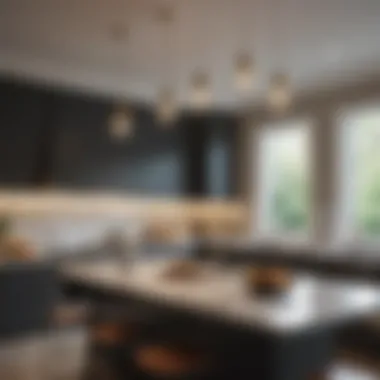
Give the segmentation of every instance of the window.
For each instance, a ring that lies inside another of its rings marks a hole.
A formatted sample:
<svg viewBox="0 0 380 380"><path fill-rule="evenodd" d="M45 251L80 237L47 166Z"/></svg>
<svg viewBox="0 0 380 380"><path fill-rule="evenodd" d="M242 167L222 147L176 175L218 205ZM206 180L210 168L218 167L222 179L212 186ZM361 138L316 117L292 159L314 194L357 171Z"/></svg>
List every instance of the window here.
<svg viewBox="0 0 380 380"><path fill-rule="evenodd" d="M345 207L346 211L345 215L349 215L348 232L354 240L380 238L380 106L376 109L372 108L349 114L345 114L343 126L344 134L341 136L344 143L344 163L347 170L344 171L343 185L343 189L346 201Z"/></svg>
<svg viewBox="0 0 380 380"><path fill-rule="evenodd" d="M296 235L305 236L308 232L310 221L310 192L311 188L310 145L310 127L308 123L302 122L282 123L264 126L261 133L260 138L259 179L259 211L258 220L260 233L268 236Z"/></svg>

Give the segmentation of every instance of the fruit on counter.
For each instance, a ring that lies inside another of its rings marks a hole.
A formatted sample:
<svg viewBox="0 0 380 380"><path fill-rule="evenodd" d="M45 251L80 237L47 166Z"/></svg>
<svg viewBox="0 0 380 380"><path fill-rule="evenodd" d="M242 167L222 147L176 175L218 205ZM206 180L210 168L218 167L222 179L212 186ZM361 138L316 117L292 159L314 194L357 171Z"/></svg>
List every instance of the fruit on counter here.
<svg viewBox="0 0 380 380"><path fill-rule="evenodd" d="M28 242L23 239L16 237L8 236L1 239L0 244L0 256L4 261L13 260L31 260L35 258L35 251L32 246Z"/></svg>
<svg viewBox="0 0 380 380"><path fill-rule="evenodd" d="M188 260L177 260L170 263L165 269L163 275L165 279L171 279L175 280L177 279L181 280L182 279L193 279L197 278L200 274L201 270L199 263Z"/></svg>
<svg viewBox="0 0 380 380"><path fill-rule="evenodd" d="M279 267L250 267L247 269L246 276L247 282L249 287L255 289L261 289L263 288L282 291L288 289L291 284L292 280L292 274L288 269Z"/></svg>

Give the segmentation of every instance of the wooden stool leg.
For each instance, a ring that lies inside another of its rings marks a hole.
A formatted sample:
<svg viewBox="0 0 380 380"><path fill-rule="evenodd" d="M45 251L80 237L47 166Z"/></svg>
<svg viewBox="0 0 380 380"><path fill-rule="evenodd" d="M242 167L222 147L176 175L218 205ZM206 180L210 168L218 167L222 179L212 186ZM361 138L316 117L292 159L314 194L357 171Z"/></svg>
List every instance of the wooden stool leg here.
<svg viewBox="0 0 380 380"><path fill-rule="evenodd" d="M314 374L309 377L308 380L327 380L325 374L320 373L322 374Z"/></svg>

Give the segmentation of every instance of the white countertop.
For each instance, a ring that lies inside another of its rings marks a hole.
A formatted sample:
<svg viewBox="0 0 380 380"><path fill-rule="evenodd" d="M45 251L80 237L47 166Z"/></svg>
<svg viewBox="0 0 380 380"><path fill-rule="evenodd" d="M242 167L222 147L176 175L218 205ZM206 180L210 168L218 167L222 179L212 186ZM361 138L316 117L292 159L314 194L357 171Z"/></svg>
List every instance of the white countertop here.
<svg viewBox="0 0 380 380"><path fill-rule="evenodd" d="M264 257L264 256L290 259L295 258L313 262L323 261L325 263L346 263L366 267L380 264L379 246L373 245L355 245L331 247L321 247L306 241L291 242L286 240L272 239L268 240L247 238L218 238L214 239L209 239L206 243L212 250L220 250L223 255L233 257L234 254L240 254Z"/></svg>
<svg viewBox="0 0 380 380"><path fill-rule="evenodd" d="M296 277L293 286L284 297L272 298L248 294L244 285L244 279L239 269L223 268L204 264L204 275L195 281L187 280L166 280L161 274L170 261L164 260L139 261L130 268L120 265L120 262L108 260L70 265L62 269L62 273L66 278L82 283L86 283L110 291L124 292L140 299L197 313L210 317L254 328L263 328L275 333L289 333L320 326L327 326L363 316L371 315L380 309L380 288L374 285L357 282L327 280L308 276Z"/></svg>

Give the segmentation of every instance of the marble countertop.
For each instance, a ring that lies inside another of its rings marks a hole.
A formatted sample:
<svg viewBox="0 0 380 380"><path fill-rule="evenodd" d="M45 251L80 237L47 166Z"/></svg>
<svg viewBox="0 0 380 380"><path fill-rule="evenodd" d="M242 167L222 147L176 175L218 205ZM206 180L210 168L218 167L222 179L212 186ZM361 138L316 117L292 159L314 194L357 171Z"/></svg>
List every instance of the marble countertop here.
<svg viewBox="0 0 380 380"><path fill-rule="evenodd" d="M316 327L331 326L364 316L371 315L380 309L380 288L372 284L360 282L328 280L312 276L296 276L290 290L284 296L275 298L248 294L240 268L220 267L208 264L202 264L202 273L197 280L168 280L162 275L170 260L139 261L131 267L126 267L115 261L105 260L90 263L83 263L66 266L61 271L63 277L69 280L98 287L104 290L122 292L135 297L158 304L200 314L209 317L252 328L266 329L274 333L286 333L297 332Z"/></svg>

